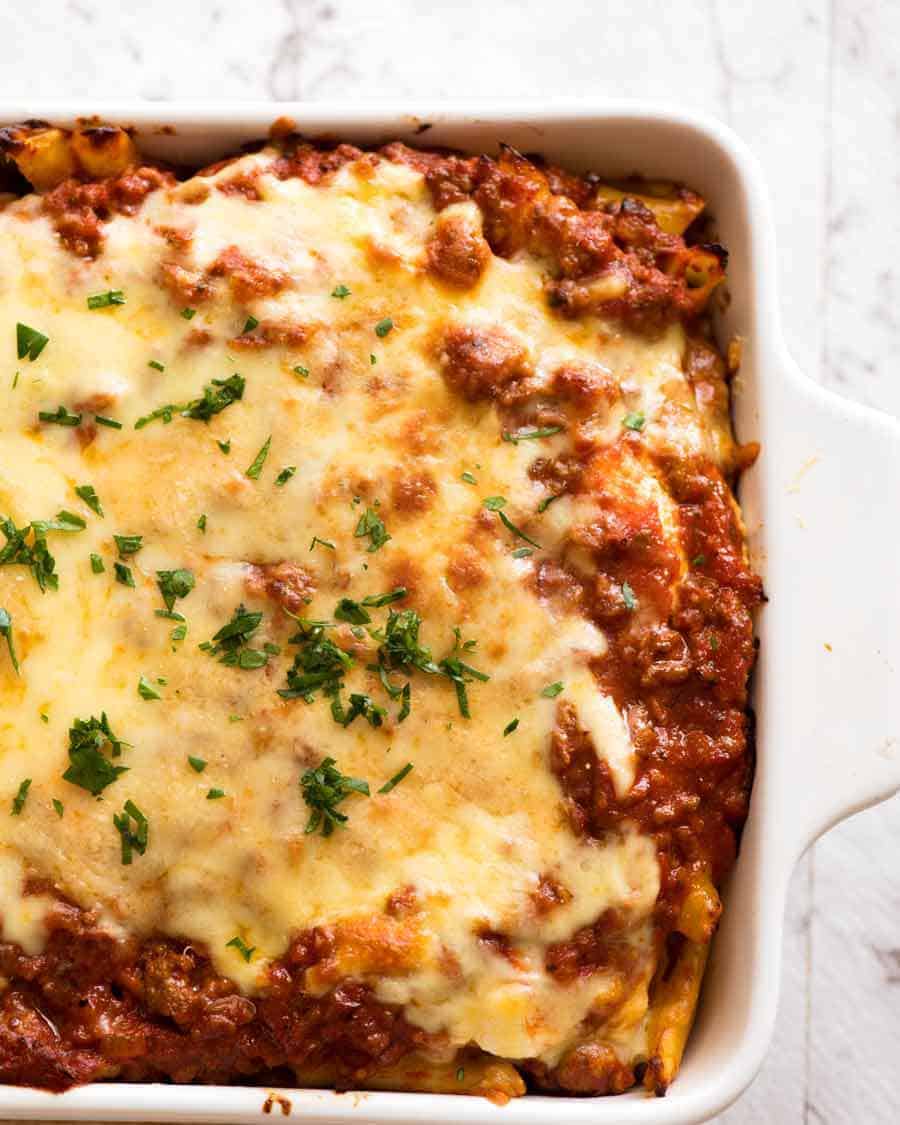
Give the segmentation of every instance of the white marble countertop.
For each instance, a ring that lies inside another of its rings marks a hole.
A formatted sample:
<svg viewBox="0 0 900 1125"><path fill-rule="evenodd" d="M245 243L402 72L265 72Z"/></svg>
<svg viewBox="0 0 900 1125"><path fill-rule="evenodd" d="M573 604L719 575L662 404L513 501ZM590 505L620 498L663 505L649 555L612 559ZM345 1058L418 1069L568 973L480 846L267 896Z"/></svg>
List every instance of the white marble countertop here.
<svg viewBox="0 0 900 1125"><path fill-rule="evenodd" d="M782 304L788 342L806 372L841 392L900 416L900 282L897 189L900 171L900 5L893 0L758 0L752 5L719 0L631 0L614 4L576 0L400 0L376 5L360 0L256 0L250 5L210 0L167 0L111 6L82 0L5 0L0 39L0 97L253 98L339 98L343 96L565 95L655 97L714 113L734 127L756 151L769 177L778 229ZM792 883L778 1028L768 1059L754 1086L718 1121L729 1124L879 1125L900 1120L900 798L834 829L801 863Z"/></svg>

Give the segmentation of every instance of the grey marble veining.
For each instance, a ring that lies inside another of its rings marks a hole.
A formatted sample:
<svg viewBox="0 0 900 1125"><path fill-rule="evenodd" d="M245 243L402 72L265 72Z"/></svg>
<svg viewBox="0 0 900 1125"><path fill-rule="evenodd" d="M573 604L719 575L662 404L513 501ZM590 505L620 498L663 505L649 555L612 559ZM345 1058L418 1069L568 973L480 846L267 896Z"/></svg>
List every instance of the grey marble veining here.
<svg viewBox="0 0 900 1125"><path fill-rule="evenodd" d="M0 13L0 97L281 98L489 95L634 96L680 102L721 116L749 142L763 163L772 191L778 236L781 301L788 344L807 373L849 396L900 416L900 220L900 5L890 0L758 0L752 5L719 0L633 0L626 4L525 0L398 0L377 6L360 0L257 0L248 4L209 0L159 0L111 6L80 0L6 0ZM900 802L896 800L834 829L800 864L792 883L786 930L782 997L775 1042L759 1079L719 1121L728 1124L879 1125L900 1119L900 882L897 874Z"/></svg>

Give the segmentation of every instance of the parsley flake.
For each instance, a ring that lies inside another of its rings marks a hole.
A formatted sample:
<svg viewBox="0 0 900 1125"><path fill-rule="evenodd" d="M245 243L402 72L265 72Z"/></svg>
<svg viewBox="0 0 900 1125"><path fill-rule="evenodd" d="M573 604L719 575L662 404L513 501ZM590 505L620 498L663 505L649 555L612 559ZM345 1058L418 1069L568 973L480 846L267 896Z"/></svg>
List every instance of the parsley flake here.
<svg viewBox="0 0 900 1125"><path fill-rule="evenodd" d="M297 470L297 466L285 466L278 474L275 481L276 487L283 487L295 474Z"/></svg>
<svg viewBox="0 0 900 1125"><path fill-rule="evenodd" d="M113 823L121 838L121 861L123 865L131 865L134 851L141 855L145 854L148 842L149 828L149 823L146 817L138 807L130 799L125 802L122 813L113 815Z"/></svg>
<svg viewBox="0 0 900 1125"><path fill-rule="evenodd" d="M622 427L632 431L638 432L642 431L645 425L645 417L642 412L637 411L627 413L622 420Z"/></svg>
<svg viewBox="0 0 900 1125"><path fill-rule="evenodd" d="M74 491L94 512L102 518L104 514L101 502L93 486L89 484L76 486Z"/></svg>
<svg viewBox="0 0 900 1125"><path fill-rule="evenodd" d="M340 284L335 286L330 295L334 298L343 299L351 294L351 290L343 284Z"/></svg>
<svg viewBox="0 0 900 1125"><path fill-rule="evenodd" d="M272 439L270 434L257 454L250 466L246 470L245 474L248 479L257 480L259 477L268 455Z"/></svg>
<svg viewBox="0 0 900 1125"><path fill-rule="evenodd" d="M545 512L552 503L563 497L564 493L559 494L556 494L546 497L538 503L537 511L539 514Z"/></svg>
<svg viewBox="0 0 900 1125"><path fill-rule="evenodd" d="M404 587L396 587L390 591L380 595L370 595L363 598L361 604L367 607L381 608L396 601L401 600L407 596L408 590Z"/></svg>
<svg viewBox="0 0 900 1125"><path fill-rule="evenodd" d="M473 474L468 471L464 471L461 475L461 479L466 483L473 485L477 485L477 480Z"/></svg>
<svg viewBox="0 0 900 1125"><path fill-rule="evenodd" d="M105 572L105 566L102 558L99 554L91 553L90 558L92 572L95 574L100 574Z"/></svg>
<svg viewBox="0 0 900 1125"><path fill-rule="evenodd" d="M235 948L248 964L251 960L252 956L257 947L247 945L240 936L236 936L226 943L226 948Z"/></svg>
<svg viewBox="0 0 900 1125"><path fill-rule="evenodd" d="M311 542L309 550L311 552L317 544L333 551L336 550L334 543L325 539L315 536L314 536Z"/></svg>
<svg viewBox="0 0 900 1125"><path fill-rule="evenodd" d="M87 299L87 305L88 309L93 310L126 304L126 301L123 290L108 290L108 291L88 296Z"/></svg>
<svg viewBox="0 0 900 1125"><path fill-rule="evenodd" d="M32 778L26 778L20 784L17 793L13 800L10 814L16 816L20 815L25 804L30 787L32 783Z"/></svg>
<svg viewBox="0 0 900 1125"><path fill-rule="evenodd" d="M51 423L66 427L78 427L81 423L83 417L81 413L75 414L68 411L64 405L60 404L55 411L38 411L38 417L41 422Z"/></svg>
<svg viewBox="0 0 900 1125"><path fill-rule="evenodd" d="M626 609L633 612L637 605L637 599L632 588L627 581L622 584L622 594Z"/></svg>
<svg viewBox="0 0 900 1125"><path fill-rule="evenodd" d="M135 582L131 568L119 562L117 560L114 564L114 570L117 582L129 588L135 588Z"/></svg>
<svg viewBox="0 0 900 1125"><path fill-rule="evenodd" d="M321 828L321 834L325 837L331 836L335 828L346 823L348 816L336 807L354 793L369 796L369 786L366 781L343 774L337 767L335 758L326 757L319 766L305 770L300 781L302 796L311 811L305 830L305 834L312 834Z"/></svg>
<svg viewBox="0 0 900 1125"><path fill-rule="evenodd" d="M557 697L564 689L564 685L562 681L557 681L544 687L540 692L541 696L550 699Z"/></svg>
<svg viewBox="0 0 900 1125"><path fill-rule="evenodd" d="M181 310L181 317L187 320L192 320L196 314L197 309L186 307Z"/></svg>
<svg viewBox="0 0 900 1125"><path fill-rule="evenodd" d="M206 795L206 800L217 800L225 797L225 791L219 788L210 788Z"/></svg>
<svg viewBox="0 0 900 1125"><path fill-rule="evenodd" d="M387 533L384 523L376 511L372 507L367 507L364 514L360 518L354 532L354 538L360 538L369 537L370 543L367 549L367 553L374 553L392 539L391 535Z"/></svg>
<svg viewBox="0 0 900 1125"><path fill-rule="evenodd" d="M106 713L102 712L100 720L93 716L87 720L76 719L69 731L69 753L70 764L63 775L64 780L85 789L94 796L98 796L106 787L114 782L128 767L114 766L102 752L108 748L112 757L118 757L128 744L113 734Z"/></svg>
<svg viewBox="0 0 900 1125"><path fill-rule="evenodd" d="M302 365L298 364L292 368L293 372L302 378L306 378L310 375L309 369Z"/></svg>
<svg viewBox="0 0 900 1125"><path fill-rule="evenodd" d="M54 809L58 817L62 818L65 810L63 802L56 798L53 798L51 802Z"/></svg>
<svg viewBox="0 0 900 1125"><path fill-rule="evenodd" d="M389 317L385 317L375 325L375 332L376 336L382 339L386 337L391 332L394 327L394 321Z"/></svg>
<svg viewBox="0 0 900 1125"><path fill-rule="evenodd" d="M17 350L17 358L22 359L26 358L33 363L39 356L49 341L48 337L42 333L22 323L17 323L16 328Z"/></svg>
<svg viewBox="0 0 900 1125"><path fill-rule="evenodd" d="M159 700L163 697L159 693L145 676L141 675L139 679L137 688L138 694L146 701Z"/></svg>
<svg viewBox="0 0 900 1125"><path fill-rule="evenodd" d="M252 332L259 324L259 320L251 314L247 318L243 327L241 334L246 334Z"/></svg>
<svg viewBox="0 0 900 1125"><path fill-rule="evenodd" d="M223 441L217 441L217 444L221 452L226 455L230 453L231 447L231 443L230 439Z"/></svg>
<svg viewBox="0 0 900 1125"><path fill-rule="evenodd" d="M14 645L12 617L6 609L0 607L0 638L5 638L11 663L17 675L19 674L19 665Z"/></svg>
<svg viewBox="0 0 900 1125"><path fill-rule="evenodd" d="M409 762L384 784L378 791L379 795L388 793L407 777L414 767L412 762Z"/></svg>
<svg viewBox="0 0 900 1125"><path fill-rule="evenodd" d="M160 372L165 372L165 365L157 360L152 360L148 362L148 366Z"/></svg>
<svg viewBox="0 0 900 1125"><path fill-rule="evenodd" d="M201 532L205 534L207 526L207 516L204 512L197 520L196 526Z"/></svg>
<svg viewBox="0 0 900 1125"><path fill-rule="evenodd" d="M218 656L219 662L227 666L250 670L261 668L267 664L270 655L268 651L249 648L247 644L262 622L263 616L262 612L250 612L241 604L234 611L231 620L216 633L211 640L198 646L213 656Z"/></svg>
<svg viewBox="0 0 900 1125"><path fill-rule="evenodd" d="M542 427L535 427L514 432L503 431L502 436L502 440L513 444L517 444L522 441L540 439L552 436L562 431L563 427L559 425L553 425Z"/></svg>
<svg viewBox="0 0 900 1125"><path fill-rule="evenodd" d="M115 419L100 415L95 415L94 419L97 424L109 428L120 430L123 428L123 424Z"/></svg>
<svg viewBox="0 0 900 1125"><path fill-rule="evenodd" d="M187 756L187 760L193 770L199 774L203 772L207 765L206 760L193 756Z"/></svg>
<svg viewBox="0 0 900 1125"><path fill-rule="evenodd" d="M518 728L520 720L517 716L507 724L503 731L503 736L505 737L513 733Z"/></svg>
<svg viewBox="0 0 900 1125"><path fill-rule="evenodd" d="M143 548L142 535L113 535L120 558L124 558L138 553Z"/></svg>
<svg viewBox="0 0 900 1125"><path fill-rule="evenodd" d="M172 612L176 599L182 599L188 596L195 586L195 578L192 572L184 568L179 568L174 570L163 570L157 571L157 584L168 612Z"/></svg>
<svg viewBox="0 0 900 1125"><path fill-rule="evenodd" d="M182 404L167 404L138 419L133 426L138 431L157 419L168 425L176 414L181 417L208 422L215 415L221 412L234 402L242 399L246 383L245 379L237 373L224 380L213 379L211 383L204 386L201 396Z"/></svg>

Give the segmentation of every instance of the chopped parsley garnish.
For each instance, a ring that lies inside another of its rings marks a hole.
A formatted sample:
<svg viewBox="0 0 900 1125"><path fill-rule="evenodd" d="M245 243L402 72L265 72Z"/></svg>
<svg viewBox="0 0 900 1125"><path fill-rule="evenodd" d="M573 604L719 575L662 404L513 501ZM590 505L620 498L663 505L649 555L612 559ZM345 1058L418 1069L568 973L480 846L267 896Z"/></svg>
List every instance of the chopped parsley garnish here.
<svg viewBox="0 0 900 1125"><path fill-rule="evenodd" d="M503 736L505 737L513 733L518 728L520 720L517 716L507 724L503 731Z"/></svg>
<svg viewBox="0 0 900 1125"><path fill-rule="evenodd" d="M371 352L369 356L370 364L371 365L375 365L377 362L376 356L372 353Z"/></svg>
<svg viewBox="0 0 900 1125"><path fill-rule="evenodd" d="M124 558L138 553L143 548L142 535L113 535L120 558Z"/></svg>
<svg viewBox="0 0 900 1125"><path fill-rule="evenodd" d="M522 441L540 439L552 436L562 431L563 427L559 425L553 425L542 427L536 427L515 432L503 431L502 436L502 440L510 443L517 444Z"/></svg>
<svg viewBox="0 0 900 1125"><path fill-rule="evenodd" d="M326 837L330 836L335 828L346 823L348 816L336 807L354 793L369 796L369 786L366 781L343 774L337 767L334 758L326 757L319 766L305 770L300 781L302 796L311 811L305 830L305 834L312 834L321 828L321 834Z"/></svg>
<svg viewBox="0 0 900 1125"><path fill-rule="evenodd" d="M207 516L204 512L197 520L196 526L201 532L205 534L207 526Z"/></svg>
<svg viewBox="0 0 900 1125"><path fill-rule="evenodd" d="M351 292L349 288L342 284L340 284L335 286L330 295L334 298L343 299L350 295Z"/></svg>
<svg viewBox="0 0 900 1125"><path fill-rule="evenodd" d="M512 522L503 510L507 502L506 498L502 496L494 496L483 499L483 506L488 510L496 512L499 518L506 528L518 538L520 538L535 548L540 549L540 544L533 540Z"/></svg>
<svg viewBox="0 0 900 1125"><path fill-rule="evenodd" d="M695 556L691 561L691 565L694 567L703 567L706 563L706 556L702 553Z"/></svg>
<svg viewBox="0 0 900 1125"><path fill-rule="evenodd" d="M20 784L17 792L12 802L11 815L19 816L25 804L30 787L32 783L32 778L26 778Z"/></svg>
<svg viewBox="0 0 900 1125"><path fill-rule="evenodd" d="M87 308L93 310L126 304L126 300L122 290L108 290L108 291L88 296L87 299Z"/></svg>
<svg viewBox="0 0 900 1125"><path fill-rule="evenodd" d="M268 455L272 439L270 434L257 454L250 466L246 470L245 474L248 479L257 480L259 477Z"/></svg>
<svg viewBox="0 0 900 1125"><path fill-rule="evenodd" d="M311 552L317 544L333 551L336 550L334 543L325 539L315 536L314 536L311 542L309 550Z"/></svg>
<svg viewBox="0 0 900 1125"><path fill-rule="evenodd" d="M292 368L293 372L302 378L306 378L310 375L309 369L302 365L298 364Z"/></svg>
<svg viewBox="0 0 900 1125"><path fill-rule="evenodd" d="M391 331L394 327L394 321L389 317L385 317L375 325L375 334L380 338L385 338Z"/></svg>
<svg viewBox="0 0 900 1125"><path fill-rule="evenodd" d="M552 503L563 497L564 493L559 494L556 494L546 497L538 503L537 511L539 514L545 512Z"/></svg>
<svg viewBox="0 0 900 1125"><path fill-rule="evenodd" d="M458 627L455 631L455 643L454 648L450 655L440 661L439 670L453 682L456 693L459 710L464 719L470 717L466 685L475 681L487 682L490 677L460 659L457 654L461 651L468 651L474 648L475 642L471 641L461 644L460 633Z"/></svg>
<svg viewBox="0 0 900 1125"><path fill-rule="evenodd" d="M638 432L643 430L645 423L645 417L643 413L639 411L626 413L622 421L622 426L629 430Z"/></svg>
<svg viewBox="0 0 900 1125"><path fill-rule="evenodd" d="M381 608L396 601L401 600L407 596L408 590L404 587L396 587L390 591L380 595L369 595L363 598L361 604L366 607Z"/></svg>
<svg viewBox="0 0 900 1125"><path fill-rule="evenodd" d="M122 813L113 815L113 823L121 838L121 861L123 865L131 865L134 851L141 855L145 854L148 842L149 823L146 817L138 807L130 799L125 802Z"/></svg>
<svg viewBox="0 0 900 1125"><path fill-rule="evenodd" d="M99 554L91 553L90 558L92 572L95 574L100 574L105 572L105 566L102 558Z"/></svg>
<svg viewBox="0 0 900 1125"><path fill-rule="evenodd" d="M284 486L295 474L297 470L296 466L291 465L283 468L278 474L275 481L275 484L278 488Z"/></svg>
<svg viewBox="0 0 900 1125"><path fill-rule="evenodd" d="M203 772L207 765L206 760L193 756L188 755L187 760L193 770L199 774Z"/></svg>
<svg viewBox="0 0 900 1125"><path fill-rule="evenodd" d="M135 588L135 582L131 568L117 561L114 564L114 570L117 582L129 588Z"/></svg>
<svg viewBox="0 0 900 1125"><path fill-rule="evenodd" d="M69 731L69 753L70 764L64 773L63 778L97 796L123 773L127 771L127 767L114 766L102 752L108 748L112 757L120 756L123 748L129 744L113 735L106 713L102 712L100 720L93 716L87 720L76 719Z"/></svg>
<svg viewBox="0 0 900 1125"><path fill-rule="evenodd" d="M38 417L41 422L57 424L66 427L77 427L81 424L82 418L82 414L78 414L70 413L61 403L55 411L39 411Z"/></svg>
<svg viewBox="0 0 900 1125"><path fill-rule="evenodd" d="M267 664L270 653L266 650L258 650L247 647L250 639L259 627L263 618L262 612L250 612L241 604L235 610L230 621L219 630L210 641L202 643L199 647L213 656L219 656L219 662L227 666L249 670L261 668Z"/></svg>
<svg viewBox="0 0 900 1125"><path fill-rule="evenodd" d="M187 625L183 623L173 628L170 635L171 642L179 642L185 639L187 632Z"/></svg>
<svg viewBox="0 0 900 1125"><path fill-rule="evenodd" d="M210 788L206 795L206 800L217 800L225 797L225 791L219 788Z"/></svg>
<svg viewBox="0 0 900 1125"><path fill-rule="evenodd" d="M316 691L337 700L347 670L354 665L353 658L339 647L325 635L326 626L321 622L300 622L300 630L290 639L290 643L300 647L287 674L287 687L278 690L278 694L285 699L303 698L306 703L311 702Z"/></svg>
<svg viewBox="0 0 900 1125"><path fill-rule="evenodd" d="M532 548L528 547L520 547L512 551L512 557L517 559L530 557L534 553Z"/></svg>
<svg viewBox="0 0 900 1125"><path fill-rule="evenodd" d="M622 593L624 602L626 607L629 611L633 611L637 605L637 599L632 588L627 581L622 584Z"/></svg>
<svg viewBox="0 0 900 1125"><path fill-rule="evenodd" d="M389 668L399 670L417 669L429 674L440 674L440 669L433 659L430 649L420 644L419 635L422 619L415 610L406 609L398 612L391 610L384 631L378 638L383 641L378 654L380 662Z"/></svg>
<svg viewBox="0 0 900 1125"><path fill-rule="evenodd" d="M19 359L28 358L29 362L34 362L39 356L49 341L48 337L40 332L22 323L16 323L17 355Z"/></svg>
<svg viewBox="0 0 900 1125"><path fill-rule="evenodd" d="M364 514L360 518L354 532L354 538L369 537L370 543L367 549L368 554L376 552L392 538L387 532L384 524L376 511L372 507L367 507Z"/></svg>
<svg viewBox="0 0 900 1125"><path fill-rule="evenodd" d="M58 817L62 818L65 810L63 802L56 798L53 798L51 802L54 809Z"/></svg>
<svg viewBox="0 0 900 1125"><path fill-rule="evenodd" d="M11 663L17 675L19 674L19 665L14 645L12 617L6 609L0 607L0 638L5 638Z"/></svg>
<svg viewBox="0 0 900 1125"><path fill-rule="evenodd" d="M196 314L197 310L189 307L186 307L181 310L181 315L184 319L189 320L193 319Z"/></svg>
<svg viewBox="0 0 900 1125"><path fill-rule="evenodd" d="M385 783L378 791L379 794L385 794L389 792L399 784L413 769L413 763L409 762Z"/></svg>
<svg viewBox="0 0 900 1125"><path fill-rule="evenodd" d="M464 1067L459 1067L456 1072L456 1080L459 1082L463 1082L465 1075L465 1071Z"/></svg>
<svg viewBox="0 0 900 1125"><path fill-rule="evenodd" d="M557 697L564 689L564 685L562 681L557 681L544 687L541 691L540 696L551 699Z"/></svg>
<svg viewBox="0 0 900 1125"><path fill-rule="evenodd" d="M251 960L252 956L255 951L256 947L247 945L240 936L236 936L226 943L226 948L235 948L248 964Z"/></svg>
<svg viewBox="0 0 900 1125"><path fill-rule="evenodd" d="M335 620L357 625L363 625L371 622L371 617L358 601L345 597L338 602L334 612Z"/></svg>
<svg viewBox="0 0 900 1125"><path fill-rule="evenodd" d="M110 428L120 430L124 427L122 423L114 419L100 415L95 415L94 419L97 424Z"/></svg>
<svg viewBox="0 0 900 1125"><path fill-rule="evenodd" d="M145 701L160 700L162 697L145 675L141 675L138 682L137 692Z"/></svg>
<svg viewBox="0 0 900 1125"><path fill-rule="evenodd" d="M58 577L55 572L55 561L47 546L46 536L50 531L75 532L85 529L86 524L82 518L62 509L54 519L34 521L18 529L9 517L0 517L0 529L7 541L0 551L0 565L27 565L43 593L48 588L58 589ZM28 542L29 536L33 536L32 541Z"/></svg>
<svg viewBox="0 0 900 1125"><path fill-rule="evenodd" d="M195 586L195 577L191 571L183 568L172 570L165 570L157 571L157 584L168 612L172 612L176 599L182 599L188 596Z"/></svg>
<svg viewBox="0 0 900 1125"><path fill-rule="evenodd" d="M104 514L100 500L93 486L89 484L76 486L74 492L98 515L103 518Z"/></svg>
<svg viewBox="0 0 900 1125"><path fill-rule="evenodd" d="M477 480L473 474L468 471L464 471L461 475L461 479L466 483L473 485L477 485Z"/></svg>
<svg viewBox="0 0 900 1125"><path fill-rule="evenodd" d="M57 531L69 533L83 531L86 527L86 521L80 516L66 510L60 510L54 518L50 520L33 521L31 525L36 536L42 538L50 531Z"/></svg>
<svg viewBox="0 0 900 1125"><path fill-rule="evenodd" d="M380 727L386 714L385 709L375 704L369 695L358 693L351 693L349 700L349 707L345 710L339 691L334 694L331 704L331 710L332 716L336 722L345 727L350 726L357 716L362 716L374 728Z"/></svg>
<svg viewBox="0 0 900 1125"><path fill-rule="evenodd" d="M223 441L217 441L217 444L221 452L226 455L230 453L231 447L231 443L230 439Z"/></svg>
<svg viewBox="0 0 900 1125"><path fill-rule="evenodd" d="M160 372L165 372L165 365L157 360L152 360L148 362L148 366Z"/></svg>
<svg viewBox="0 0 900 1125"><path fill-rule="evenodd" d="M167 404L138 419L133 428L141 429L153 421L161 419L165 425L170 423L175 415L208 422L212 417L243 397L246 381L240 374L235 374L224 380L213 379L211 384L204 385L202 396L181 404Z"/></svg>
<svg viewBox="0 0 900 1125"><path fill-rule="evenodd" d="M253 331L259 324L259 320L251 314L247 318L242 330L242 335Z"/></svg>

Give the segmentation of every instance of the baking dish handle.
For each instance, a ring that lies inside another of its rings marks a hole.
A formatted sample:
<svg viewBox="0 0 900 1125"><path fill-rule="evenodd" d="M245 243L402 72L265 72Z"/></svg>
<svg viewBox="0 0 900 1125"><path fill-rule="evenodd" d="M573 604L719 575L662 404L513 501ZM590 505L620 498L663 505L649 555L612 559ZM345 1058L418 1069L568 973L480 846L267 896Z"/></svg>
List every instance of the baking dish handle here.
<svg viewBox="0 0 900 1125"><path fill-rule="evenodd" d="M782 491L767 508L778 515L765 534L770 604L764 614L763 641L779 659L761 685L780 710L776 729L786 735L773 750L788 775L776 789L787 804L780 810L798 855L834 823L900 790L900 425L886 415L842 399L808 380L787 357L773 403L780 414L780 430L791 438L768 450L767 488Z"/></svg>

